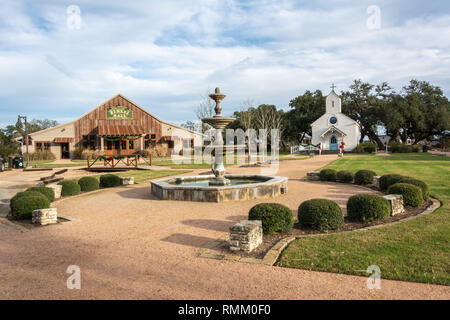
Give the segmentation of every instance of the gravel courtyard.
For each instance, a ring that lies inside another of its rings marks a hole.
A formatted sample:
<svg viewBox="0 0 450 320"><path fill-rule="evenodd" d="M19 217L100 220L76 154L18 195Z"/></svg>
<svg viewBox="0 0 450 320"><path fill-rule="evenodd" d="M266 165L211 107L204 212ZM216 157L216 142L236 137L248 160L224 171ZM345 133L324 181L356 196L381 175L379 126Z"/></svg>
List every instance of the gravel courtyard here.
<svg viewBox="0 0 450 320"><path fill-rule="evenodd" d="M201 258L197 257L199 249L206 244L226 234L230 226L242 219L246 219L248 211L253 205L263 202L280 202L293 209L296 217L296 209L302 201L313 198L328 198L336 201L344 208L347 198L355 193L368 192L367 189L345 184L309 182L302 180L307 171L318 169L335 159L337 155L326 155L312 159L281 161L278 175L289 176L289 192L275 199L220 203L209 203L170 201L162 201L151 196L149 182L136 185L105 190L95 193L63 200L56 204L60 216L70 217L72 221L61 224L33 229L25 232L8 224L0 223L0 299L276 299L450 299L450 287L395 281L381 280L381 290L369 290L366 286L366 277L361 277L275 267ZM81 270L81 290L69 290L66 286L67 275L66 270L69 265L78 265ZM237 173L248 172L259 173L260 168L240 168L235 166L226 168L228 172ZM193 174L206 171L197 169Z"/></svg>

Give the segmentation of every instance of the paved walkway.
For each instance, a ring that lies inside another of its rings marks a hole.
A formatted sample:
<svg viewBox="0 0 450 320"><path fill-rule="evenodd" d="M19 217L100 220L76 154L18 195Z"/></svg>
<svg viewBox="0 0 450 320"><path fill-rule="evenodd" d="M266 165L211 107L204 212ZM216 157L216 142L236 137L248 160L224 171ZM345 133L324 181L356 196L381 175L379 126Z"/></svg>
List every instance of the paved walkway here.
<svg viewBox="0 0 450 320"><path fill-rule="evenodd" d="M411 299L423 298L450 299L450 287L382 280L380 290L367 290L365 277L360 277L199 258L196 254L203 245L226 234L229 227L236 222L247 217L248 210L261 200L221 203L206 203L157 200L150 195L150 186L146 183L133 186L106 190L93 194L65 200L57 203L59 214L72 217L73 221L62 224L39 228L24 233L5 225L0 225L0 298L79 299L99 298L104 299L340 299ZM331 155L296 161L281 161L279 174L289 176L289 192L272 201L284 203L294 210L306 199L324 197L335 200L343 206L351 194L368 191L355 186L332 183L305 182L301 179L307 171L319 168L337 158ZM70 264L80 266L82 278L81 290L70 290L66 288L67 268ZM258 172L260 168L243 168L233 167L227 169L232 172Z"/></svg>

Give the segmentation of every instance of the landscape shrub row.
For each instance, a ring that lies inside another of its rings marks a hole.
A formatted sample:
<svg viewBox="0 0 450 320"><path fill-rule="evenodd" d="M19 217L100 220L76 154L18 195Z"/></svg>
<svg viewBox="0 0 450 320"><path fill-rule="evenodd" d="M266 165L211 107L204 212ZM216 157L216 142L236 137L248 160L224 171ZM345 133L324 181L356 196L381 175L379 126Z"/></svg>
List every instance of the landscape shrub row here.
<svg viewBox="0 0 450 320"><path fill-rule="evenodd" d="M373 184L373 177L377 174L373 171L369 170L360 170L353 174L352 172L344 170L338 172L333 169L322 169L319 176L321 181L337 181L346 183L350 183L354 181L357 184L363 185L368 184Z"/></svg>
<svg viewBox="0 0 450 320"><path fill-rule="evenodd" d="M351 151L354 153L373 153L376 151L377 147L377 145L373 143L369 142L365 142L360 144L359 145Z"/></svg>
<svg viewBox="0 0 450 320"><path fill-rule="evenodd" d="M302 202L298 208L298 221L300 226L322 231L333 230L338 230L344 225L344 218L342 210L336 202L326 199L313 199ZM373 194L359 194L350 197L347 203L347 207L348 219L351 221L367 223L376 220L386 218L390 216L390 206L388 201L381 196ZM286 206L276 203L265 203L256 205L250 209L248 220L262 220L263 233L287 232L292 229L294 222L292 211Z"/></svg>
<svg viewBox="0 0 450 320"><path fill-rule="evenodd" d="M352 172L343 170L338 172L333 169L324 169L320 171L320 181L337 181L345 183L350 183L354 182L355 184L364 185L372 184L374 176L376 176L376 172L369 170L359 170L353 176ZM399 183L403 183L413 185L419 187L421 190L421 196L424 201L428 200L430 194L428 185L424 181L410 177L397 174L387 174L380 177L379 183L381 191L386 191L392 185ZM411 199L411 201L405 201L405 205L418 206L416 201ZM411 192L404 191L408 197ZM387 194L394 194L392 191ZM406 189L397 189L397 191Z"/></svg>
<svg viewBox="0 0 450 320"><path fill-rule="evenodd" d="M10 201L11 214L14 219L30 219L32 215L32 211L38 209L45 209L50 207L50 203L54 201L54 191L50 188L42 186L28 188L26 191L17 193ZM119 186L120 184L120 177L112 174L101 175L99 180L94 177L82 177L76 182L72 180L64 180L58 183L62 187L61 196L71 196L80 194L82 192L87 192L97 190L101 187L104 188Z"/></svg>
<svg viewBox="0 0 450 320"><path fill-rule="evenodd" d="M388 146L388 151L390 151L392 153L405 153L420 152L422 151L422 147L419 145L411 145L405 144L398 142L390 142Z"/></svg>
<svg viewBox="0 0 450 320"><path fill-rule="evenodd" d="M298 211L298 221L301 226L323 231L330 230L335 230L341 228L344 223L344 219L342 211L338 204L331 200L325 199L311 199L300 204ZM359 194L349 197L347 204L347 217L349 221L361 222L365 223L389 217L391 209L388 200L379 195L373 194ZM393 174L381 176L380 181L381 188L389 194L401 194L403 197L404 205L415 207L420 206L429 196L429 192L428 185L423 181L409 177ZM273 203L264 203L254 206L250 211L248 217L251 220L261 220L264 233L272 233L280 231L286 232L292 229L294 222L292 213L290 209L284 205ZM320 179L323 181L333 181L350 182L354 181L359 184L371 184L376 173L369 170L360 170L353 177L353 173L348 171L341 171L337 172L332 169L325 169L320 172Z"/></svg>
<svg viewBox="0 0 450 320"><path fill-rule="evenodd" d="M380 190L384 191L388 190L389 195L393 193L389 191L389 187L395 184L400 183L404 183L416 186L420 188L421 190L423 200L428 200L430 194L428 185L424 181L410 177L397 174L388 174L380 177Z"/></svg>

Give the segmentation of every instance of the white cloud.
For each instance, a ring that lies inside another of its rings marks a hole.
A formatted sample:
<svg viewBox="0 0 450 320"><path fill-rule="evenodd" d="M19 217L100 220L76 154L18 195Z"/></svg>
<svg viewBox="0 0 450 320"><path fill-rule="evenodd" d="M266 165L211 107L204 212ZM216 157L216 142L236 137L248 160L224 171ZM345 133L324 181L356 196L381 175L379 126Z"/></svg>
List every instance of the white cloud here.
<svg viewBox="0 0 450 320"><path fill-rule="evenodd" d="M193 119L195 109L205 90L220 86L228 96L223 103L225 113L231 114L247 96L259 103L272 103L286 108L290 100L305 90L329 90L330 83L335 82L340 90L346 89L353 79L358 78L375 83L388 80L397 90L412 78L428 80L449 92L450 82L447 78L450 71L450 15L441 10L424 16L402 16L397 3L380 1L383 22L381 30L369 30L366 26L366 6L372 3L341 1L336 5L322 1L306 7L295 1L259 1L244 3L233 1L205 1L199 2L167 1L161 2L135 1L128 3L104 1L78 1L81 11L82 24L79 30L67 29L65 6L56 1L38 1L31 9L17 1L7 1L0 12L0 126L14 121L19 111L36 118L48 117L63 121L80 115L119 91L165 120L177 122Z"/></svg>

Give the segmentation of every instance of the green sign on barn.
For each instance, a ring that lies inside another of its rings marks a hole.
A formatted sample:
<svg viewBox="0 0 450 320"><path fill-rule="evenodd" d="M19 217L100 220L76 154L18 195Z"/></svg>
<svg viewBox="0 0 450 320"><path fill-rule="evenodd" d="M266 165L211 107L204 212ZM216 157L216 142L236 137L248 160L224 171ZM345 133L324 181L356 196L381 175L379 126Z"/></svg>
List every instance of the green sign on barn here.
<svg viewBox="0 0 450 320"><path fill-rule="evenodd" d="M122 106L116 106L118 107L113 107L109 109L107 109L106 114L106 119L111 120L124 120L122 119L130 120L134 117L133 116L132 110Z"/></svg>

